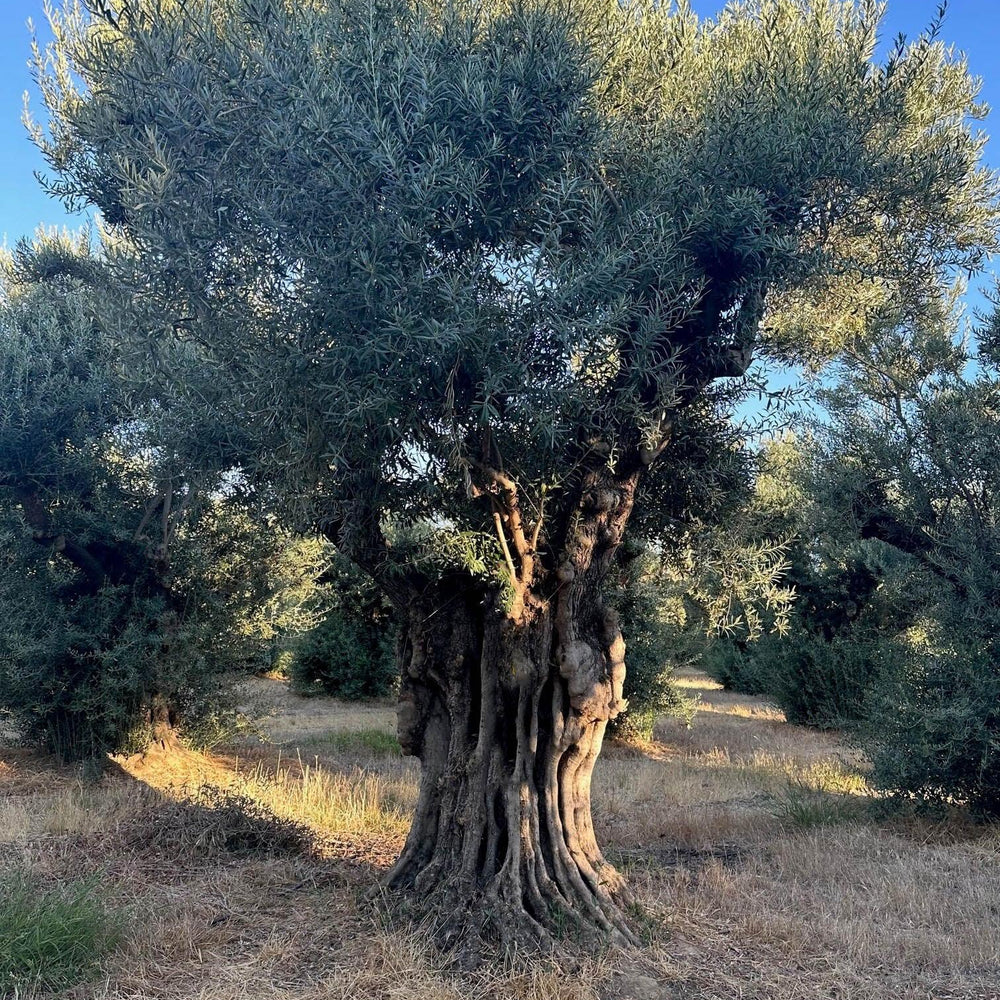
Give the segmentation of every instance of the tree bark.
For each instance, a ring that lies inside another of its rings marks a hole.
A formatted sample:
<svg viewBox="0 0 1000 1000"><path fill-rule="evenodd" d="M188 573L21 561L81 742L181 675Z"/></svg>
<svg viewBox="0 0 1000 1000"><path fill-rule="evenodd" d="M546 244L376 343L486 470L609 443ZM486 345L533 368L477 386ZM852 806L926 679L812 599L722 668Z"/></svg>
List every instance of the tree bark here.
<svg viewBox="0 0 1000 1000"><path fill-rule="evenodd" d="M418 804L405 848L387 879L389 887L408 891L422 914L433 916L440 945L476 955L483 942L549 947L564 936L634 943L623 907L627 902L624 880L604 858L596 841L591 813L591 779L608 722L627 706L622 696L625 645L615 612L601 601L601 582L620 539L633 491L616 489L585 495L581 509L567 527L566 540L551 572L512 581L513 592L458 574L442 579L409 606L407 627L401 644L402 682L399 709L399 737L404 753L421 758L422 774Z"/></svg>

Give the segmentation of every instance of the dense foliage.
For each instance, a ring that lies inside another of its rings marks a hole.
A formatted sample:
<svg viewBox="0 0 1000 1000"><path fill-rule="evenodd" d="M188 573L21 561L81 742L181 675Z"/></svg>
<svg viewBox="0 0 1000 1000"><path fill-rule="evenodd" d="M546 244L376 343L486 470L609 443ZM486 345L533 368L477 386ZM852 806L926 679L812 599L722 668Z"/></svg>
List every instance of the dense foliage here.
<svg viewBox="0 0 1000 1000"><path fill-rule="evenodd" d="M766 442L760 453L755 493L743 512L742 527L748 537L780 549L784 562L776 576L786 600L773 600L753 633L739 623L721 633L707 651L703 661L710 674L729 688L751 694L767 694L777 702L790 721L825 727L851 725L863 716L868 693L876 679L891 674L897 658L885 640L905 627L916 601L910 594L911 581L905 560L886 551L879 544L856 538L829 510L818 492L825 488L826 471L814 466L815 440L790 436Z"/></svg>
<svg viewBox="0 0 1000 1000"><path fill-rule="evenodd" d="M772 695L793 721L847 727L872 758L874 782L887 792L918 801L967 803L983 814L1000 810L1000 668L994 639L1000 595L996 485L1000 480L996 448L1000 385L995 355L995 318L980 332L978 353L973 359L959 336L951 297L912 322L881 328L878 336L844 354L836 382L824 390L824 419L812 423L810 436L771 448L772 455L792 456L780 495L794 498L794 515L779 524L789 537L790 561L783 580L796 592L787 629L750 642L719 643L708 661L716 677L734 688ZM759 517L762 532L775 524Z"/></svg>
<svg viewBox="0 0 1000 1000"><path fill-rule="evenodd" d="M329 566L318 582L316 600L321 618L313 628L296 639L290 651L289 673L295 690L304 695L323 693L351 700L386 696L394 690L398 677L396 646L399 640L398 621L383 593L363 574L342 556L334 555Z"/></svg>
<svg viewBox="0 0 1000 1000"><path fill-rule="evenodd" d="M522 521L561 522L578 501L569 484L593 457L650 466L637 516L657 534L705 506L728 482L713 470L733 457L717 408L731 406L734 384L715 380L744 372L755 350L814 360L833 353L887 303L916 309L948 266L975 266L992 242L992 181L976 164L979 145L966 120L982 113L964 65L924 39L874 65L876 15L851 4L772 1L733 6L713 24L661 4L411 4L389 0L347 0L297 5L268 0L167 4L127 0L57 14L54 50L37 67L51 119L36 137L56 172L51 189L73 203L92 202L119 240L116 273L146 350L164 351L171 385L211 428L228 427L228 444L375 571L396 563L383 524L446 518L458 529L491 534L500 467L517 486Z"/></svg>
<svg viewBox="0 0 1000 1000"><path fill-rule="evenodd" d="M888 330L866 350L848 357L842 380L827 402L833 419L822 439L818 460L827 480L823 500L834 517L838 512L859 536L907 563L910 606L898 629L884 632L885 645L902 664L875 691L862 736L875 764L875 781L890 791L924 799L968 802L981 812L1000 812L1000 651L996 647L1000 585L1000 468L996 443L1000 425L1000 374L995 339L996 317L982 330L974 363L956 334L957 328L947 299L939 310L914 323Z"/></svg>
<svg viewBox="0 0 1000 1000"><path fill-rule="evenodd" d="M0 566L0 705L11 713L20 736L71 758L90 758L141 744L158 724L181 724L191 733L207 735L233 703L231 672L250 667L287 612L268 604L280 584L283 537L255 520L232 483L227 490L219 475L182 467L157 428L157 401L144 397L141 375L126 370L118 345L100 323L107 278L103 262L82 243L54 237L23 245L4 258L0 324L0 529L3 556Z"/></svg>

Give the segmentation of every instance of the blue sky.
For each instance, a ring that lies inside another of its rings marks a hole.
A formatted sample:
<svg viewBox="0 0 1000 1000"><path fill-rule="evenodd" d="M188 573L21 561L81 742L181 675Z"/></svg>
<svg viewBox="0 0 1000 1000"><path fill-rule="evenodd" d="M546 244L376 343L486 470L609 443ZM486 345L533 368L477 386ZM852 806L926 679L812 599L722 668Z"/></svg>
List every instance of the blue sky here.
<svg viewBox="0 0 1000 1000"><path fill-rule="evenodd" d="M33 90L28 65L30 37L26 24L32 18L44 38L45 20L42 10L43 0L4 0L0 7L0 204L0 237L11 243L23 235L30 234L39 224L80 226L83 216L69 216L58 202L46 196L33 174L45 165L27 138L21 121L22 93ZM951 0L942 37L967 53L972 71L984 79L983 98L998 110L986 124L987 131L1000 133L1000 35L1000 7L995 0ZM915 35L932 20L939 0L889 0L885 29L887 43L898 32ZM694 6L700 15L711 16L723 5L717 0L695 0ZM1000 168L1000 138L988 147L987 160ZM40 115L40 102L33 94L32 105Z"/></svg>

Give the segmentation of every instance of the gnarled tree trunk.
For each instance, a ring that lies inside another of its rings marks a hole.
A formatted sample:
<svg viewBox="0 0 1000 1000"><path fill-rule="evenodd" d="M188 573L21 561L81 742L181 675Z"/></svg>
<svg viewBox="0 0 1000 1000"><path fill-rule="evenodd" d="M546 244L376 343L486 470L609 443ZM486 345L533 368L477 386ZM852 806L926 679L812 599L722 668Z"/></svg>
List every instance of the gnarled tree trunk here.
<svg viewBox="0 0 1000 1000"><path fill-rule="evenodd" d="M480 939L545 946L565 932L623 942L635 941L623 912L624 881L598 849L591 816L591 780L608 721L623 710L624 642L615 612L602 603L601 584L631 505L631 491L614 490L608 495L587 495L551 568L515 578L513 595L459 574L445 578L411 605L401 652L403 671L398 730L404 753L419 757L423 766L419 800L405 849L388 878L389 887L411 890L417 905L436 914L442 944Z"/></svg>

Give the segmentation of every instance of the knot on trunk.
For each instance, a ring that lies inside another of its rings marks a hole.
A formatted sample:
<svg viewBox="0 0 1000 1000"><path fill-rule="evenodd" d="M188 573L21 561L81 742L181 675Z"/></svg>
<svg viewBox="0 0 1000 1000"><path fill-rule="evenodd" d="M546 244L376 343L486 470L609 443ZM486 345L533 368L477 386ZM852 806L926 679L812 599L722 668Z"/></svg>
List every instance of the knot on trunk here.
<svg viewBox="0 0 1000 1000"><path fill-rule="evenodd" d="M422 734L425 727L425 713L417 703L415 691L411 688L404 687L401 691L397 703L397 734L403 756L419 756L422 748Z"/></svg>
<svg viewBox="0 0 1000 1000"><path fill-rule="evenodd" d="M582 640L569 640L562 645L558 658L559 673L566 681L571 705L584 720L609 720L616 717L628 706L622 695L625 672L625 643L619 632L604 651Z"/></svg>
<svg viewBox="0 0 1000 1000"><path fill-rule="evenodd" d="M598 488L588 491L583 498L584 507L597 513L609 512L619 507L622 501L621 493L617 490L609 488Z"/></svg>

